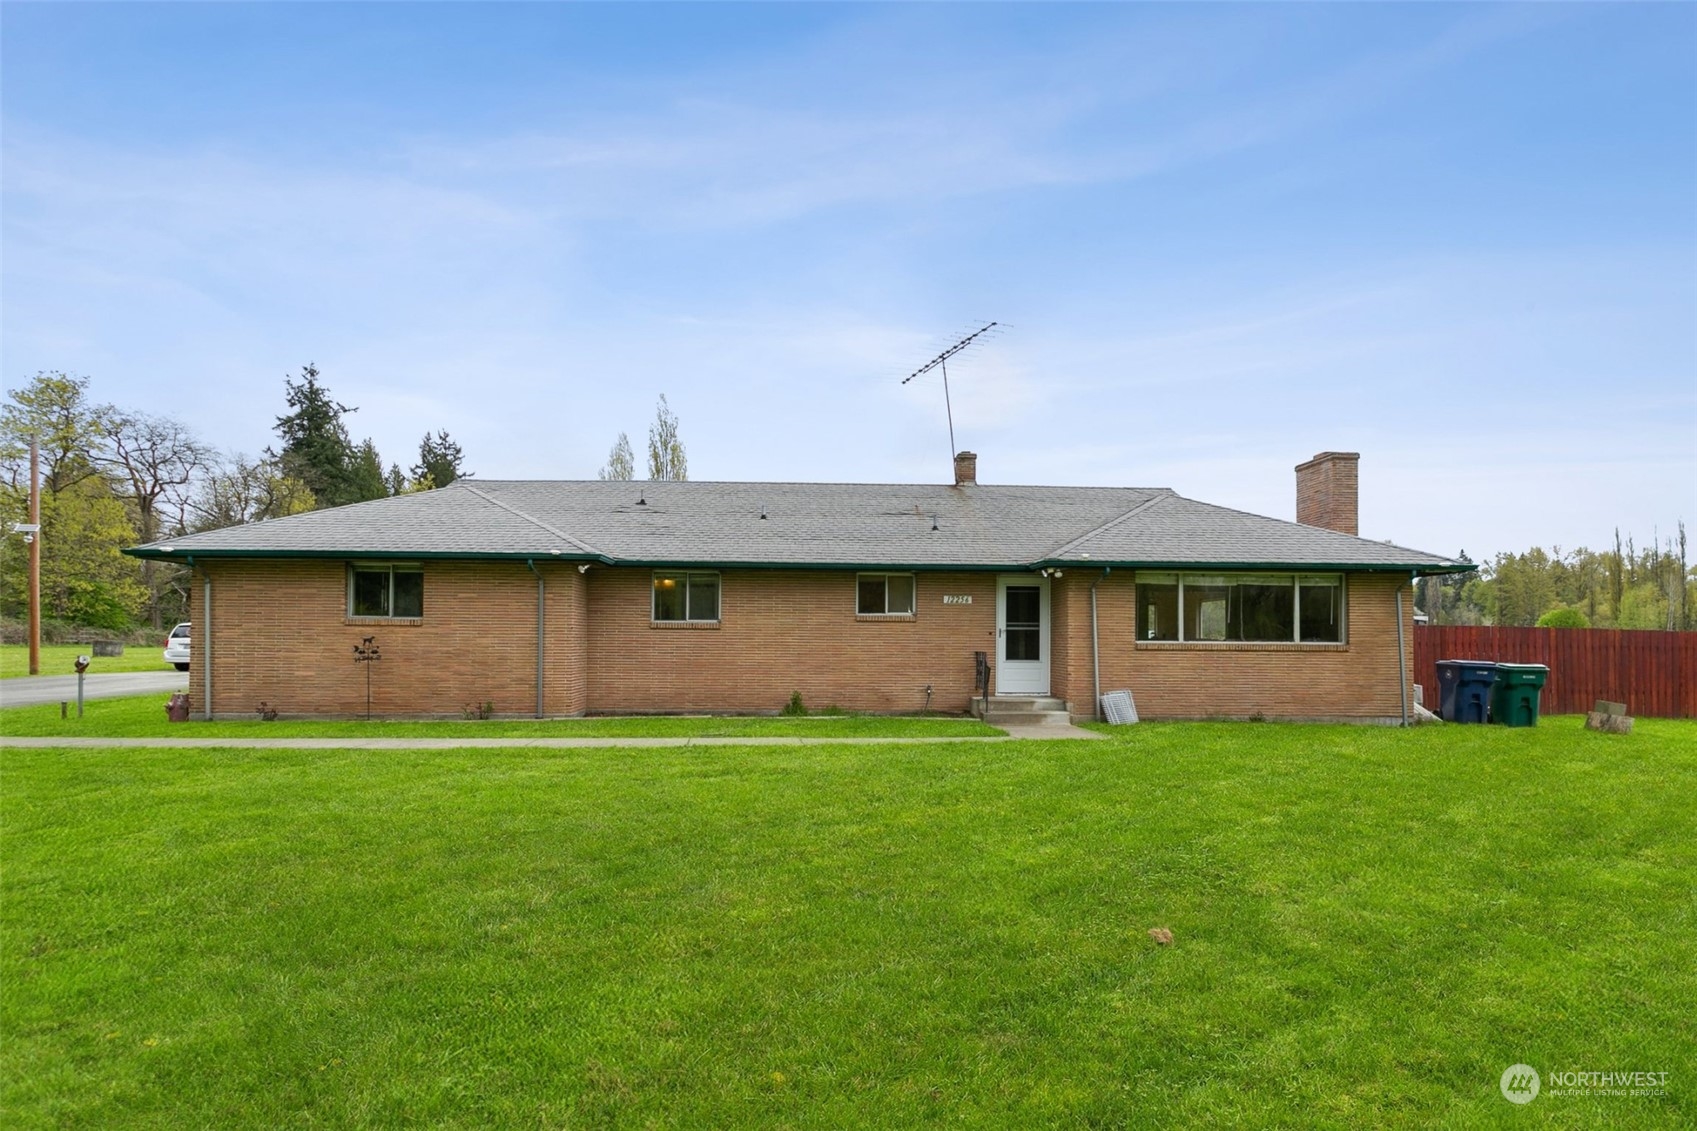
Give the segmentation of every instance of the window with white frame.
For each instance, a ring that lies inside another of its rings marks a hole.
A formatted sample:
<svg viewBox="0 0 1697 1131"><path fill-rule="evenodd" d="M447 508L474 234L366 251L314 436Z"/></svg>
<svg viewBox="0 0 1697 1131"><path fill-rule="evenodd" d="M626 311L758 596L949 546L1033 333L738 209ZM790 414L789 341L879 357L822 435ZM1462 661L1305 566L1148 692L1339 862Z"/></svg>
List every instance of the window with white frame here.
<svg viewBox="0 0 1697 1131"><path fill-rule="evenodd" d="M696 571L654 571L653 576L652 599L652 620L656 622L717 622L720 618L720 574L716 572Z"/></svg>
<svg viewBox="0 0 1697 1131"><path fill-rule="evenodd" d="M1238 573L1163 573L1140 571L1136 576L1137 640L1159 642L1243 642L1342 643L1345 639L1343 575L1334 574Z"/></svg>
<svg viewBox="0 0 1697 1131"><path fill-rule="evenodd" d="M912 615L915 610L916 575L910 573L862 573L857 575L857 615Z"/></svg>
<svg viewBox="0 0 1697 1131"><path fill-rule="evenodd" d="M421 618L423 614L423 573L421 565L402 563L354 563L348 569L348 614L353 617L372 618Z"/></svg>

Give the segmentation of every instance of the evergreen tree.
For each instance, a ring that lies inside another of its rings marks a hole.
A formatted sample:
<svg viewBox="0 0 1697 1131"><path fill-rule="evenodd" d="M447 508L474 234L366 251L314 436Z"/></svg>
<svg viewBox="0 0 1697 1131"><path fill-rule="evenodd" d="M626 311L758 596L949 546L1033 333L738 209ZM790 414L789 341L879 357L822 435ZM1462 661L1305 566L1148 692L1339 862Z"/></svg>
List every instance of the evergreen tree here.
<svg viewBox="0 0 1697 1131"><path fill-rule="evenodd" d="M386 497L390 494L389 483L382 466L382 461L372 440L368 437L354 449L349 469L349 481L353 497L348 501L364 501Z"/></svg>
<svg viewBox="0 0 1697 1131"><path fill-rule="evenodd" d="M457 479L472 474L463 470L463 455L460 445L453 441L445 430L440 430L433 436L428 433L422 439L419 450L419 462L410 469L415 483L421 487L445 487Z"/></svg>
<svg viewBox="0 0 1697 1131"><path fill-rule="evenodd" d="M304 483L319 506L328 507L385 497L389 492L381 460L371 439L353 443L343 418L358 409L338 403L319 381L319 370L310 363L303 368L300 382L285 378L286 402L293 411L276 419L274 429L282 442L280 450L267 449L266 455L279 461L282 475Z"/></svg>
<svg viewBox="0 0 1697 1131"><path fill-rule="evenodd" d="M319 371L310 363L303 368L300 382L285 378L286 400L291 412L276 419L274 429L282 442L280 450L268 449L266 454L280 461L282 474L304 483L320 507L336 506L374 496L360 494L353 473L355 451L342 417L358 410L338 403L319 381Z"/></svg>

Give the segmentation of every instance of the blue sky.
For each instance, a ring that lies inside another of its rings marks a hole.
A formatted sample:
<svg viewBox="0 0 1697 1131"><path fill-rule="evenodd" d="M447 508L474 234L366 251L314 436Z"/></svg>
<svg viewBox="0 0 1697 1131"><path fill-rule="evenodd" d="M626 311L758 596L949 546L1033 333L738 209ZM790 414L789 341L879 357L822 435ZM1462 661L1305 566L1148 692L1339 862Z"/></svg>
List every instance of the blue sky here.
<svg viewBox="0 0 1697 1131"><path fill-rule="evenodd" d="M87 374L99 399L176 414L223 447L254 453L271 441L285 376L311 359L388 461L411 463L423 432L447 427L481 477L592 477L622 429L641 453L657 395L669 396L697 479L947 481L949 448L940 382L899 380L961 333L994 319L1009 329L950 368L957 435L987 482L1151 485L1264 514L1294 516L1293 465L1322 449L1362 451L1362 534L1448 554L1609 543L1616 524L1641 541L1697 514L1697 11L1688 5L74 5L5 3L0 83L0 373L9 389L50 368Z"/></svg>

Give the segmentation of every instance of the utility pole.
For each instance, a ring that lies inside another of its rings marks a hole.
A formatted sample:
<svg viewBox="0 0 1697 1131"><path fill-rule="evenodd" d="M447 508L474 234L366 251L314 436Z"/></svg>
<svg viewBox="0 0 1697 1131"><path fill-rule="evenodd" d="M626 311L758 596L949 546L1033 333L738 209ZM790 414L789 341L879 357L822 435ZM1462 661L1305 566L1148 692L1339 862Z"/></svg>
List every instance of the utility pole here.
<svg viewBox="0 0 1697 1131"><path fill-rule="evenodd" d="M33 529L28 535L28 674L36 675L40 674L40 631L41 627L40 594L40 552L41 548L39 460L38 443L33 434L30 443L30 471L29 522Z"/></svg>

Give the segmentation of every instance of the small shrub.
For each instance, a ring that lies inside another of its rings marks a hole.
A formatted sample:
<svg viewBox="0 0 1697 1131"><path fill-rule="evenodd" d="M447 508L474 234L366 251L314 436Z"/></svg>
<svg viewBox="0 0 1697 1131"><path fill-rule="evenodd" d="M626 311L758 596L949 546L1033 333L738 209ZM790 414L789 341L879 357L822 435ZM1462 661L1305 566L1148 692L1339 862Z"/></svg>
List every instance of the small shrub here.
<svg viewBox="0 0 1697 1131"><path fill-rule="evenodd" d="M1544 613L1536 623L1537 627L1568 628L1590 628L1590 621L1583 611L1575 607L1559 606Z"/></svg>
<svg viewBox="0 0 1697 1131"><path fill-rule="evenodd" d="M799 717L807 716L809 713L798 690L792 692L790 699L780 711L782 716Z"/></svg>
<svg viewBox="0 0 1697 1131"><path fill-rule="evenodd" d="M486 721L494 715L494 707L492 701L485 701L481 705L473 704L466 704L462 709L462 719L469 721L475 720Z"/></svg>

